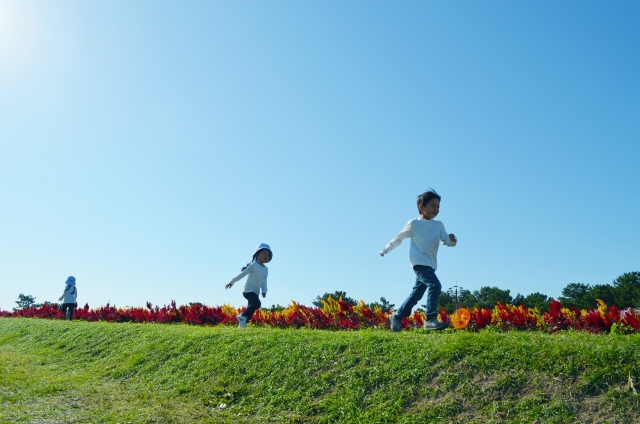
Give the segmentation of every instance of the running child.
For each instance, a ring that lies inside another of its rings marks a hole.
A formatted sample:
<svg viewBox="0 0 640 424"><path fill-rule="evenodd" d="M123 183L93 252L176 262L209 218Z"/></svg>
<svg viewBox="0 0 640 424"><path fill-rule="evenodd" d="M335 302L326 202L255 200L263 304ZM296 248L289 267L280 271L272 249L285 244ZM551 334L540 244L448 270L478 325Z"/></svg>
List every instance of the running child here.
<svg viewBox="0 0 640 424"><path fill-rule="evenodd" d="M241 269L242 272L232 279L225 287L227 289L231 288L236 282L247 276L248 276L243 289L243 295L248 301L247 309L241 314L236 317L239 323L239 328L245 328L247 323L251 318L256 310L260 308L261 304L259 297L261 290L263 298L266 297L267 289L267 282L268 270L265 264L271 261L273 255L269 245L262 243L256 248L251 262Z"/></svg>
<svg viewBox="0 0 640 424"><path fill-rule="evenodd" d="M65 319L72 321L73 319L73 315L77 298L77 294L76 281L75 277L69 276L66 282L65 290L62 295L58 300L62 302L61 309L64 314L65 312Z"/></svg>
<svg viewBox="0 0 640 424"><path fill-rule="evenodd" d="M410 251L410 260L416 275L416 281L411 293L398 310L389 316L391 330L396 332L401 330L402 319L408 317L414 307L426 292L426 318L423 328L427 330L440 330L448 327L448 324L437 321L437 311L438 299L441 292L441 284L435 274L437 267L437 253L440 242L448 246L456 246L457 240L453 233L448 235L442 222L433 219L438 215L441 197L432 189L417 197L417 205L421 217L410 220L402 231L394 237L379 254L383 256L399 246L405 238L411 238Z"/></svg>

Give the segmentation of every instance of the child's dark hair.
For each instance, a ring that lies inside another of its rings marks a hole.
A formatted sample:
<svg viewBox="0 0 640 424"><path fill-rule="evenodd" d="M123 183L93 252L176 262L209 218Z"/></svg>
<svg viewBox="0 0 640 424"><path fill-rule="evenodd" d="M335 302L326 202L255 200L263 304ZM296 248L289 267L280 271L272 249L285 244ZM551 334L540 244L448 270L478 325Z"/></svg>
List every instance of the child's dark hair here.
<svg viewBox="0 0 640 424"><path fill-rule="evenodd" d="M264 248L259 250L253 255L252 260L251 262L247 263L247 265L241 268L241 271L243 271L250 266L253 261L255 261L257 256L264 250L268 251L269 253L269 262L271 259L273 254L272 253L269 249Z"/></svg>
<svg viewBox="0 0 640 424"><path fill-rule="evenodd" d="M440 202L441 198L441 197L434 189L430 188L430 190L421 194L421 195L417 196L417 204L419 212L421 212L420 211L419 205L426 206L432 199L437 198Z"/></svg>

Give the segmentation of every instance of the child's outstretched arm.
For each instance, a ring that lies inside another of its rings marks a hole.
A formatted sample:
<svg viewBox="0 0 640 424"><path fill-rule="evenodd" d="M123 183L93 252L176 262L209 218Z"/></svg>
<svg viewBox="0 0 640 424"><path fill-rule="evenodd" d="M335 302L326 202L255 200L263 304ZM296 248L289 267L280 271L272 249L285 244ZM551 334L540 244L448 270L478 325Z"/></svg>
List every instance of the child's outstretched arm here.
<svg viewBox="0 0 640 424"><path fill-rule="evenodd" d="M407 223L407 224L402 231L395 236L380 252L380 256L383 256L391 251L400 245L404 239L409 238L412 234L412 225L413 219Z"/></svg>
<svg viewBox="0 0 640 424"><path fill-rule="evenodd" d="M225 285L226 290L227 289L231 288L234 284L236 282L243 278L250 272L253 267L253 263L247 267L242 272L232 279L229 283Z"/></svg>

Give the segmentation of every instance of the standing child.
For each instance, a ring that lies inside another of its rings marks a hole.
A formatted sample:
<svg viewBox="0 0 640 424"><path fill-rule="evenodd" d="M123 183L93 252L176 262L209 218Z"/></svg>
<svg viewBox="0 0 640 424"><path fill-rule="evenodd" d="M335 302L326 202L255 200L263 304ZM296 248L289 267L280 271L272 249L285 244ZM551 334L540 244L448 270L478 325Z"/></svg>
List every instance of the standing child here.
<svg viewBox="0 0 640 424"><path fill-rule="evenodd" d="M59 301L62 301L61 309L64 314L65 312L65 319L72 321L75 307L75 303L77 298L77 293L76 282L75 277L69 276L66 282L66 286L64 291L62 295L59 299Z"/></svg>
<svg viewBox="0 0 640 424"><path fill-rule="evenodd" d="M236 317L239 323L239 328L245 328L247 323L251 318L255 311L260 308L261 304L259 296L261 290L263 298L266 297L267 289L267 282L268 270L265 264L271 261L273 255L269 245L262 243L256 248L251 262L241 269L242 272L232 279L225 287L227 289L231 288L233 284L246 276L248 276L243 289L243 295L248 301L247 309L241 314Z"/></svg>
<svg viewBox="0 0 640 424"><path fill-rule="evenodd" d="M437 267L437 253L440 242L448 246L455 246L457 242L456 236L447 233L442 222L433 219L439 212L441 196L432 189L418 196L417 201L420 217L409 221L403 230L390 241L380 253L381 257L400 245L404 239L411 238L410 251L410 260L416 275L416 281L411 293L398 310L389 316L391 331L400 331L402 319L408 317L414 307L426 292L426 319L424 325L424 330L438 330L447 328L448 324L437 321L437 310L438 300L441 290L441 284L435 274Z"/></svg>

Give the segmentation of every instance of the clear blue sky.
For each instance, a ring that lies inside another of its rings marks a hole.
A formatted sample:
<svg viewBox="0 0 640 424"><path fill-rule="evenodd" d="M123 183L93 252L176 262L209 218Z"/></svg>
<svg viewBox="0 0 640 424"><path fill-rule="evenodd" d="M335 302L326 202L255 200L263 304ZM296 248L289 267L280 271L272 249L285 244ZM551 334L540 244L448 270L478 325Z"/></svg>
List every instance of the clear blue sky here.
<svg viewBox="0 0 640 424"><path fill-rule="evenodd" d="M77 277L80 304L138 306L171 302L244 305L241 286L223 289L262 241L273 247L266 304L310 303L319 294L340 290L371 303L382 296L399 306L414 284L407 242L382 259L377 253L416 214L415 197L432 186L443 196L439 218L460 239L456 248L440 247L438 275L445 289L456 283L472 291L490 285L526 295L537 291L557 298L568 283L607 284L624 272L640 271L640 3L632 1L427 2L215 1L0 1L0 309L9 310L21 292L42 300L57 301L68 275Z"/></svg>

